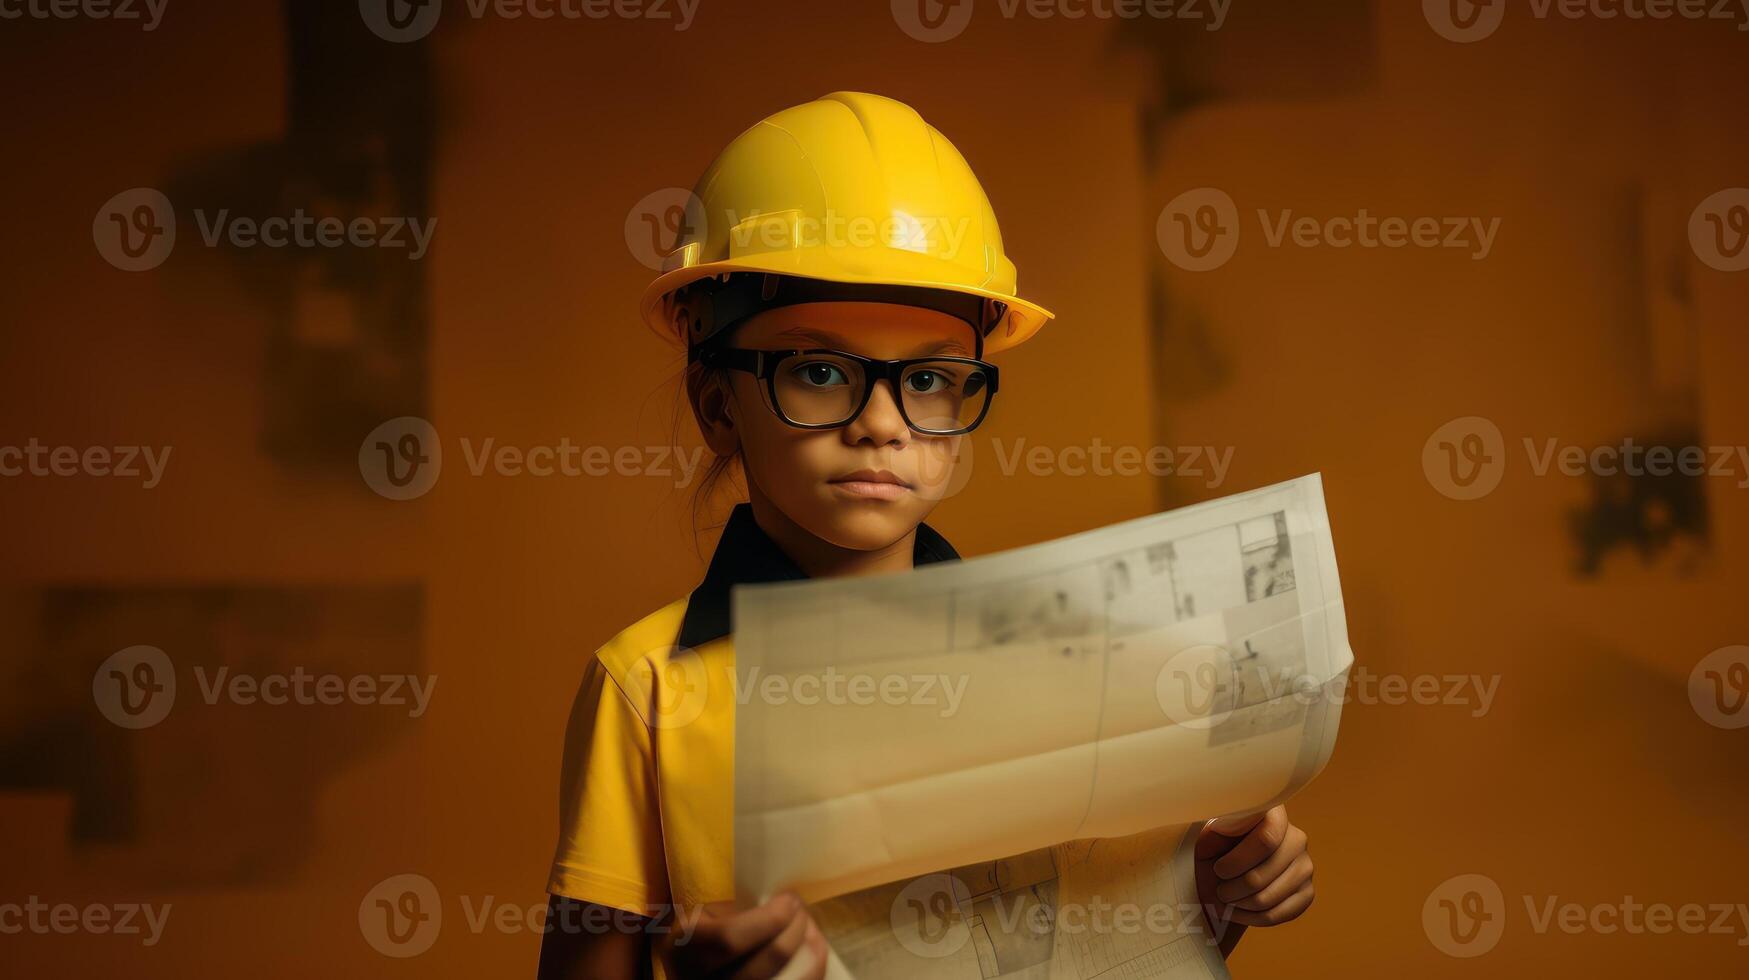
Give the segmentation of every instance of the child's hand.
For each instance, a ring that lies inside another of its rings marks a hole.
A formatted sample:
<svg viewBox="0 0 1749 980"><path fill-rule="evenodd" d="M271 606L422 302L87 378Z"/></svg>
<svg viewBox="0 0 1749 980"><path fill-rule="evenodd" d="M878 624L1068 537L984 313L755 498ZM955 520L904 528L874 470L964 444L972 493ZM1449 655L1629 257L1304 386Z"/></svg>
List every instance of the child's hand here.
<svg viewBox="0 0 1749 980"><path fill-rule="evenodd" d="M1276 806L1257 815L1215 821L1204 827L1196 845L1196 867L1199 898L1218 931L1230 923L1239 926L1274 926L1299 917L1313 901L1313 864L1309 854L1307 833L1290 823L1285 806ZM1221 936L1223 951L1238 937Z"/></svg>
<svg viewBox="0 0 1749 980"><path fill-rule="evenodd" d="M755 908L736 913L730 906L713 906L704 910L690 935L670 931L658 951L668 965L667 975L678 980L822 980L827 963L827 943L798 896L786 892Z"/></svg>

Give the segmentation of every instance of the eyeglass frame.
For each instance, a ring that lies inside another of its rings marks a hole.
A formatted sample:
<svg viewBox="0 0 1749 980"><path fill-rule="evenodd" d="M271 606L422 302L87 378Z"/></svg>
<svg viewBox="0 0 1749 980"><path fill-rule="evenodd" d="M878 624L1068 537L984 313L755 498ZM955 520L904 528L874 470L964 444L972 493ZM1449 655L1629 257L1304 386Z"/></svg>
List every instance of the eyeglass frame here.
<svg viewBox="0 0 1749 980"><path fill-rule="evenodd" d="M764 382L768 406L779 419L792 427L811 430L827 430L847 427L859 418L870 401L877 382L885 379L890 383L901 418L912 431L924 436L959 436L975 430L986 418L998 389L999 372L996 366L980 359L944 355L889 360L877 359L829 348L768 350L706 346L693 350L691 358L706 367L745 371ZM842 421L831 423L803 423L790 418L781 407L775 384L778 365L790 358L805 355L831 355L860 364L867 382L861 400L853 411ZM909 366L942 362L976 366L987 374L989 392L976 419L961 428L950 430L932 430L919 427L911 418L905 407L901 387L904 370Z"/></svg>

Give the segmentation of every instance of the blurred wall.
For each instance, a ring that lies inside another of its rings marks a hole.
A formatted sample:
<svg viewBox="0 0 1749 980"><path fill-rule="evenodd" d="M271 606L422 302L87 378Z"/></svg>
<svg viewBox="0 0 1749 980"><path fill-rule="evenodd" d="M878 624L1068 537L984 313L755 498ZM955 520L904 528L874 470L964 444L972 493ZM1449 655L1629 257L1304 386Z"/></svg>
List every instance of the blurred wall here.
<svg viewBox="0 0 1749 980"><path fill-rule="evenodd" d="M1689 704L1690 673L1709 651L1747 642L1745 470L1679 490L1703 498L1706 529L1650 556L1614 547L1595 574L1580 576L1575 514L1595 507L1596 480L1534 473L1522 440L1589 446L1675 429L1706 445L1749 445L1745 274L1715 270L1688 250L1689 213L1713 192L1749 183L1735 91L1746 57L1733 23L1536 18L1515 3L1497 34L1468 45L1444 39L1414 5L1237 8L1219 31L1003 16L981 4L962 36L932 44L908 36L887 4L703 3L694 22L475 20L453 10L411 49L369 36L342 2L316 20L350 39L292 62L310 22L273 7L185 0L148 33L117 22L21 20L0 24L9 90L0 259L11 272L0 296L0 443L173 446L161 484L54 477L1 479L5 734L0 900L171 902L164 939L149 949L120 936L8 935L8 957L30 971L178 976L249 969L264 976L529 975L539 937L467 921L486 904L538 905L554 838L560 736L582 664L616 630L695 584L712 539L691 530L690 490L670 476L472 476L464 445L670 446L680 361L637 321L634 302L650 276L629 230L646 195L690 185L718 148L760 116L839 88L873 90L911 103L956 143L985 180L1028 293L1059 314L1036 340L1004 356L1001 405L974 443L971 482L931 520L965 553L987 553L1318 470L1326 480L1359 665L1381 675L1493 678L1492 704L1354 704L1334 763L1291 809L1312 834L1321 898L1304 921L1247 937L1231 964L1239 976L1334 971L1634 975L1677 963L1707 974L1744 961L1735 937L1533 933L1520 900L1744 902L1742 733L1707 723ZM115 194L141 186L241 210L323 198L429 210L437 231L417 266L282 267L208 248L185 214L169 261L148 273L119 272L93 246L93 216ZM92 669L132 643L163 646L183 664L309 664L436 676L424 714L187 712L120 742L90 710ZM1491 251L1273 246L1256 211L1325 217L1374 214L1499 219ZM360 933L359 904L378 882L405 871L429 876L445 897L440 945L408 961L380 956ZM1022 438L1028 446L1212 447L1230 468L1156 478L1003 471ZM371 425L402 411L429 419L444 449L442 477L411 502L372 493L354 458ZM1485 874L1505 891L1509 924L1498 948L1477 961L1445 956L1430 939L1422 908L1443 881ZM1240 233L1232 259L1204 273L1178 266L1155 232L1163 207L1202 188L1232 200ZM1507 464L1498 489L1476 501L1450 498L1423 451L1442 424L1474 415L1498 427ZM341 394L393 391L382 406Z"/></svg>

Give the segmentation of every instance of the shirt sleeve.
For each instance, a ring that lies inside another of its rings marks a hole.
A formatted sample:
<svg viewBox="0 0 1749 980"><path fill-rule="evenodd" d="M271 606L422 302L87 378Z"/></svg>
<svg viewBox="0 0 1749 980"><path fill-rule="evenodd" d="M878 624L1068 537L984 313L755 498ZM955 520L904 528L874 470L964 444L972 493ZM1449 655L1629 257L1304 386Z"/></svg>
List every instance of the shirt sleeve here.
<svg viewBox="0 0 1749 980"><path fill-rule="evenodd" d="M567 726L561 783L559 840L548 884L550 894L650 916L670 901L656 796L656 773L649 729L599 657L590 659Z"/></svg>

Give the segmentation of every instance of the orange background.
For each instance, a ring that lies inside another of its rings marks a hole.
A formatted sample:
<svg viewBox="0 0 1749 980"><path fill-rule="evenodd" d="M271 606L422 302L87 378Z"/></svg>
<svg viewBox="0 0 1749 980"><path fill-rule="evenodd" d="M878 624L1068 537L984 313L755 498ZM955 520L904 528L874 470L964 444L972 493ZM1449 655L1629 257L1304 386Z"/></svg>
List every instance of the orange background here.
<svg viewBox="0 0 1749 980"><path fill-rule="evenodd" d="M188 272L199 241L191 220L171 262L150 274L117 272L93 248L90 217L116 191L161 183L188 156L283 130L285 29L274 5L173 0L159 29L28 20L0 23L8 101L0 228L0 444L174 445L166 482L148 493L110 480L2 479L6 717L16 733L46 696L29 673L50 628L29 597L43 587L423 585L422 668L440 678L429 715L314 776L308 814L209 832L309 839L271 880L233 887L178 886L170 853L74 846L64 792L0 789L0 901L172 902L165 940L151 950L118 936L5 936L0 945L20 975L531 976L539 944L532 933L468 932L458 898L537 905L554 842L560 737L583 662L614 631L694 585L712 541L693 542L687 491L659 478L470 477L458 443L668 445L679 360L636 321L635 300L651 274L627 250L625 216L646 193L689 185L719 147L762 115L840 88L875 91L910 103L954 141L984 179L1027 293L1059 315L1033 342L1002 356L1003 396L975 444L972 482L931 519L964 554L983 554L1321 470L1326 483L1358 664L1376 673L1498 676L1494 707L1351 705L1332 765L1289 809L1312 836L1320 897L1301 922L1247 936L1231 963L1235 975L1630 975L1741 970L1749 937L1533 933L1520 896L1592 902L1749 902L1742 816L1747 732L1707 726L1688 705L1688 674L1708 651L1749 641L1749 509L1734 476L1706 480L1711 544L1691 572L1616 560L1597 581L1575 579L1566 513L1585 499L1583 479L1532 473L1521 440L1592 446L1666 421L1635 320L1644 262L1621 220L1641 194L1668 202L1678 247L1692 207L1715 190L1749 184L1740 94L1749 37L1720 22L1534 19L1516 2L1497 36L1468 46L1442 40L1410 3L1319 14L1281 3L1234 11L1225 29L1160 45L1219 94L1162 118L1159 65L1104 21L1005 19L986 3L959 39L924 45L897 29L887 3L704 2L690 31L647 22L446 20L429 41L439 95L428 285L430 418L449 453L440 483L417 502L387 502L351 473L282 467L260 450L261 314L221 278ZM1697 349L1682 375L1705 444L1748 445L1749 273L1720 273L1685 255ZM1336 215L1499 216L1494 253L1268 248L1252 215L1256 208ZM1227 480L1002 474L990 440L1033 444L1232 447ZM358 899L381 878L410 870L429 876L446 896L443 938L421 958L386 960L359 937ZM1232 195L1246 224L1235 259L1208 274L1172 268L1154 241L1155 217L1178 192L1208 185ZM1500 426L1512 461L1498 491L1474 503L1447 499L1422 472L1423 443L1446 420L1476 414ZM1423 931L1422 906L1439 883L1464 872L1491 876L1507 894L1505 938L1476 961L1443 956ZM217 759L211 777L266 799L323 737L320 719L295 740ZM197 854L207 831L192 812L172 847ZM365 432L334 432L346 453Z"/></svg>

